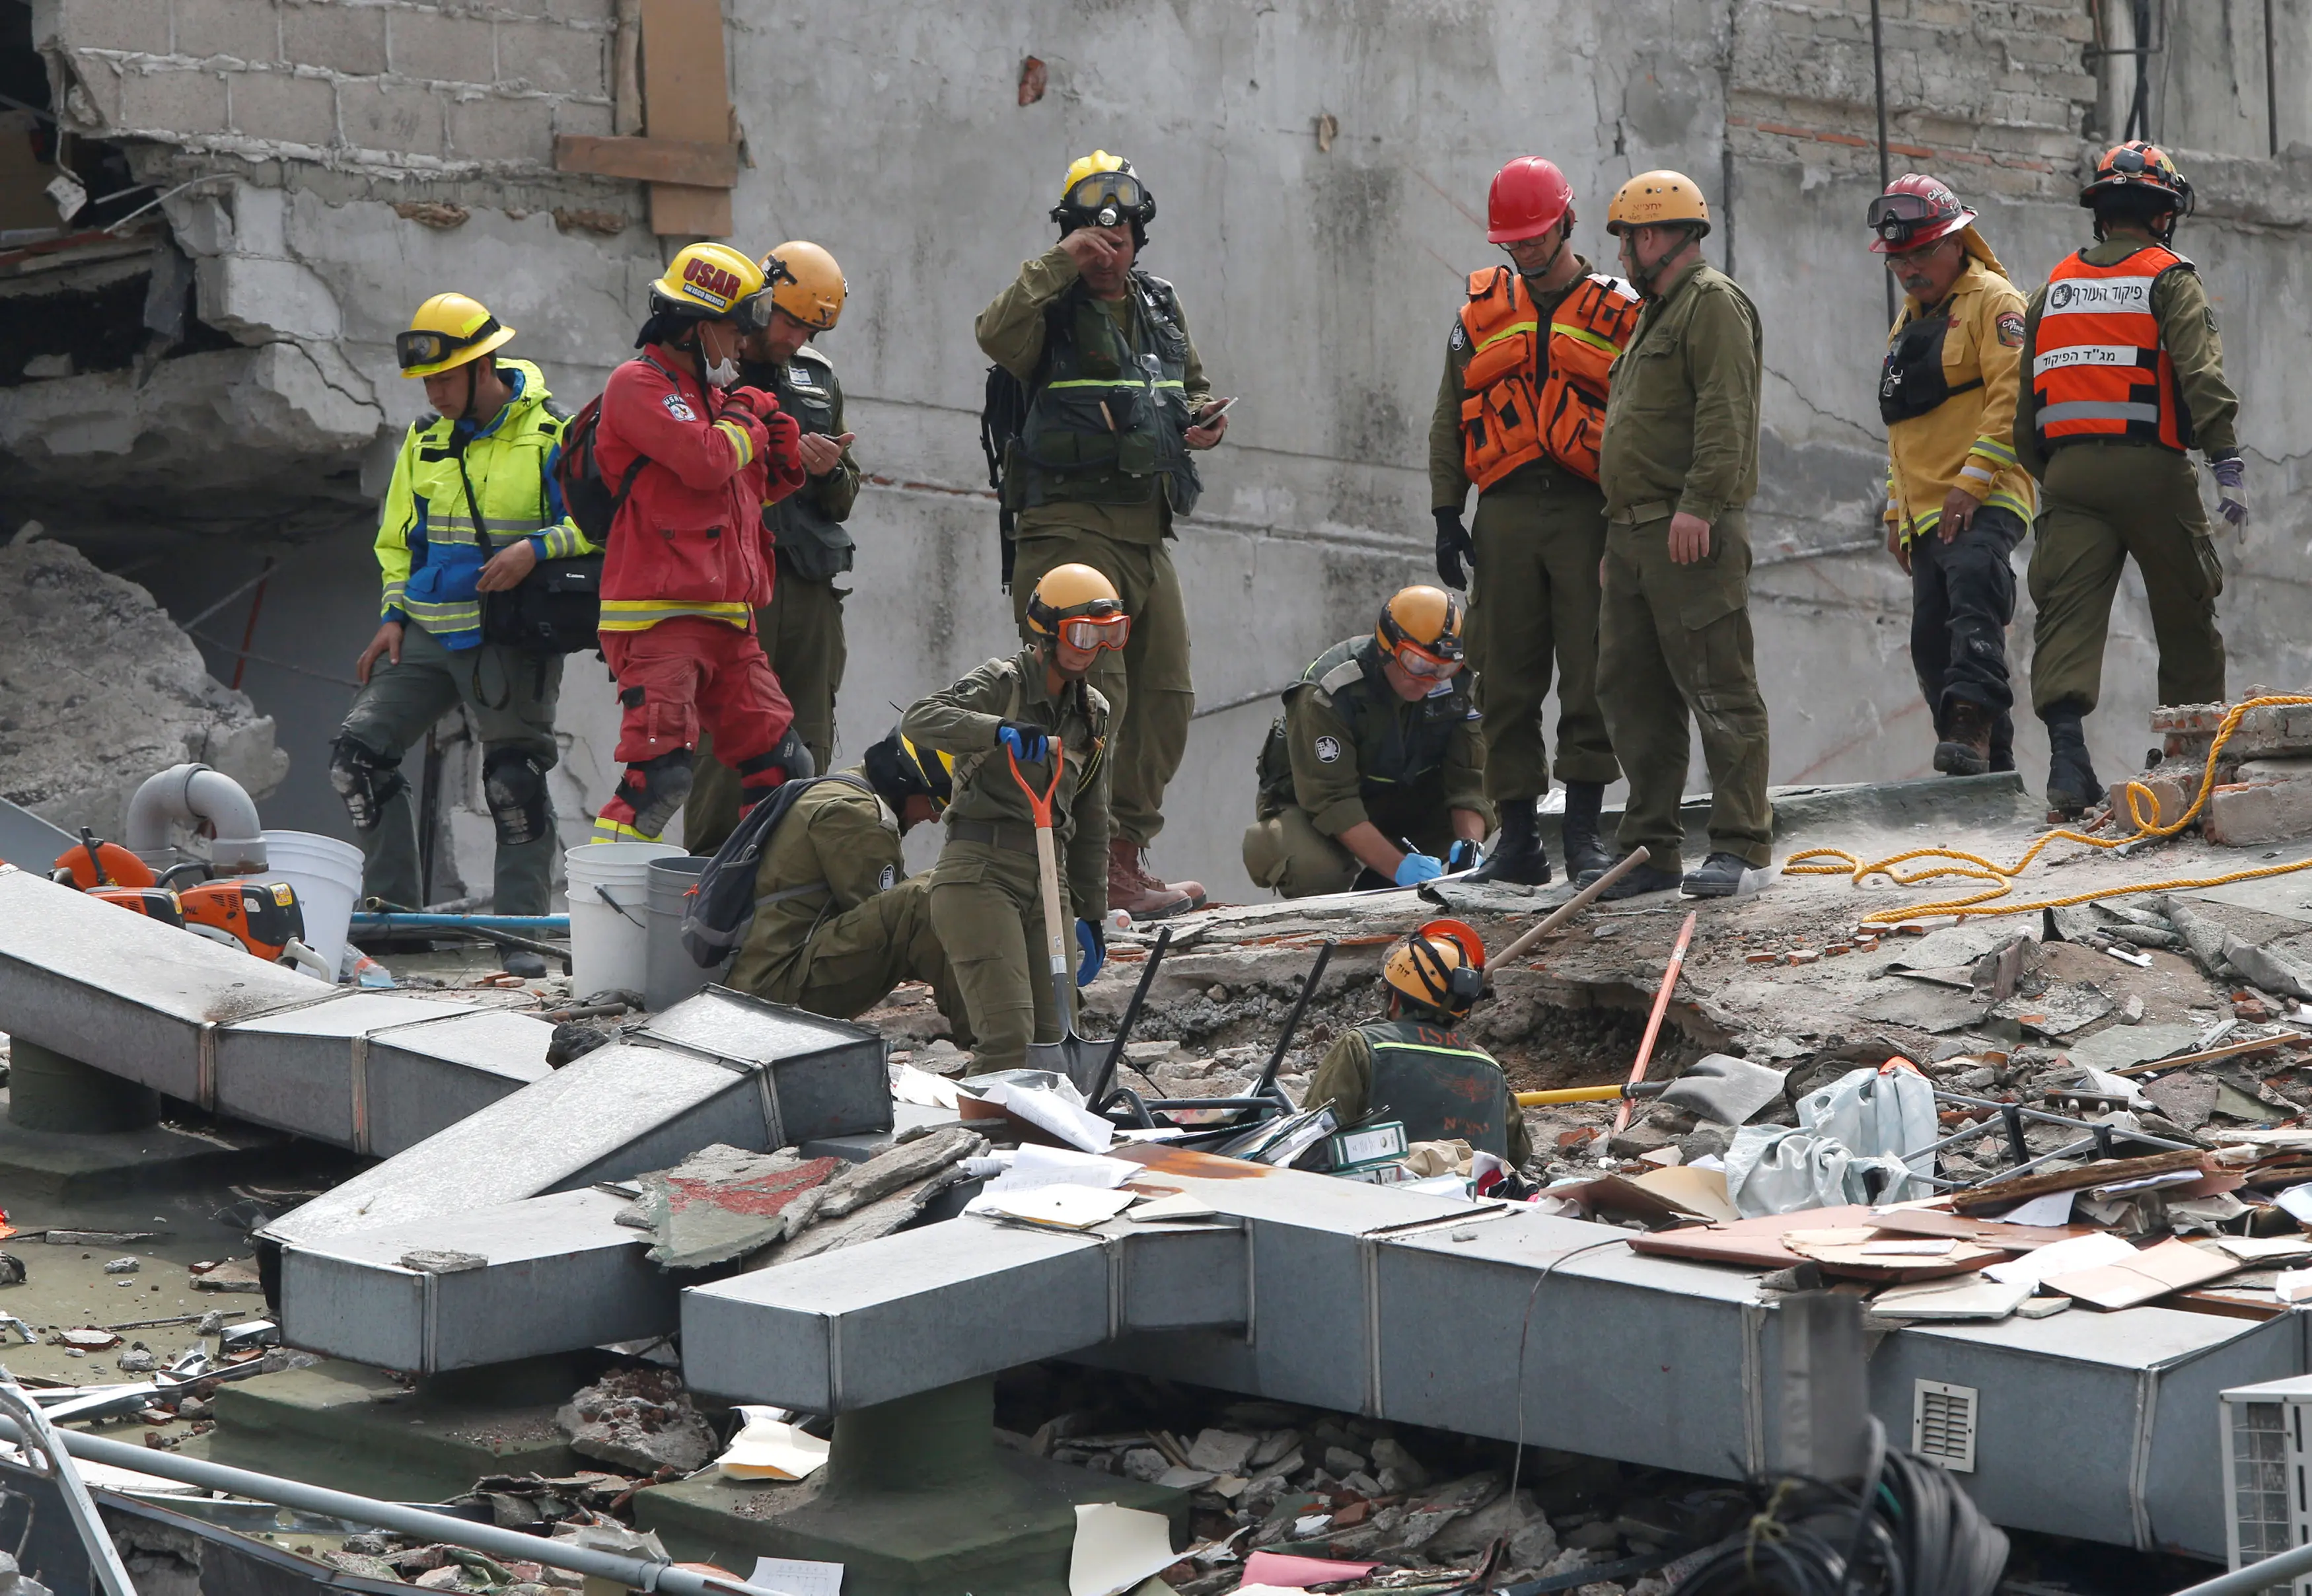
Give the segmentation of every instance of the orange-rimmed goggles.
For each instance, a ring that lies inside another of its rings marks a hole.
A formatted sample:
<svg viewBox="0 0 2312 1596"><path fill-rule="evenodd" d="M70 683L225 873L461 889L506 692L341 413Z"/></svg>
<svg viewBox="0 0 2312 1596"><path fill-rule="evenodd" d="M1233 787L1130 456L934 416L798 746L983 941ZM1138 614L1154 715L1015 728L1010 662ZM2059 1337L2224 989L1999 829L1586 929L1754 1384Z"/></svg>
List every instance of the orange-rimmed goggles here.
<svg viewBox="0 0 2312 1596"><path fill-rule="evenodd" d="M1085 615L1064 618L1058 624L1058 636L1069 646L1081 652L1092 652L1102 649L1122 650L1127 643L1131 628L1131 616L1119 612L1104 615Z"/></svg>
<svg viewBox="0 0 2312 1596"><path fill-rule="evenodd" d="M1414 677L1433 680L1449 679L1460 671L1465 662L1458 654L1449 657L1432 653L1407 639L1396 644L1393 656L1401 668Z"/></svg>

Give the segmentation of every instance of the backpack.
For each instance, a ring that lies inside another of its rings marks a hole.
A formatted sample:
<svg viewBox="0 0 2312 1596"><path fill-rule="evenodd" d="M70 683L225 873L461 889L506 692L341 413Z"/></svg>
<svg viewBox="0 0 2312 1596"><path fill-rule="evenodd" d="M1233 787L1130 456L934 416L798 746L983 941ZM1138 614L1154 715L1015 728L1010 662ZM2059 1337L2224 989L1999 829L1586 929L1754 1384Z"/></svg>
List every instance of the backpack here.
<svg viewBox="0 0 2312 1596"><path fill-rule="evenodd" d="M822 781L840 781L871 793L872 788L854 776L837 775L786 781L748 811L697 877L697 884L689 893L680 929L682 946L699 968L713 969L723 964L742 944L758 908L792 898L828 890L824 881L787 889L758 899L755 888L760 860L778 826L804 791Z"/></svg>
<svg viewBox="0 0 2312 1596"><path fill-rule="evenodd" d="M1031 399L1027 385L1001 364L991 364L987 369L985 395L980 421L980 441L988 469L990 486L998 496L1002 589L1008 592L1013 578L1016 549L1017 509L1004 487L1012 446L1022 434Z"/></svg>
<svg viewBox="0 0 2312 1596"><path fill-rule="evenodd" d="M588 400L564 429L561 452L553 468L567 513L596 548L606 548L615 518L647 458L638 453L613 491L602 476L596 451L600 409L600 397Z"/></svg>

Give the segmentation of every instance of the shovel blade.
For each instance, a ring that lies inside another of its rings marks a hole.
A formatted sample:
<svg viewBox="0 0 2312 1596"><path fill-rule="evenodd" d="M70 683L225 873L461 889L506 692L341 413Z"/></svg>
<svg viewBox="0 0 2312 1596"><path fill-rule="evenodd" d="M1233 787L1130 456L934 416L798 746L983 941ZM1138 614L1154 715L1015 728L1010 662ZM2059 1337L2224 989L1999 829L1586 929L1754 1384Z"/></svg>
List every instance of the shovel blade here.
<svg viewBox="0 0 2312 1596"><path fill-rule="evenodd" d="M1711 1054L1691 1065L1662 1092L1660 1101L1688 1110L1713 1123L1741 1126L1781 1094L1789 1072L1722 1054Z"/></svg>
<svg viewBox="0 0 2312 1596"><path fill-rule="evenodd" d="M1031 1043L1027 1049L1026 1067L1064 1074L1087 1099L1096 1083L1102 1056L1096 1046L1071 1031L1056 1043Z"/></svg>

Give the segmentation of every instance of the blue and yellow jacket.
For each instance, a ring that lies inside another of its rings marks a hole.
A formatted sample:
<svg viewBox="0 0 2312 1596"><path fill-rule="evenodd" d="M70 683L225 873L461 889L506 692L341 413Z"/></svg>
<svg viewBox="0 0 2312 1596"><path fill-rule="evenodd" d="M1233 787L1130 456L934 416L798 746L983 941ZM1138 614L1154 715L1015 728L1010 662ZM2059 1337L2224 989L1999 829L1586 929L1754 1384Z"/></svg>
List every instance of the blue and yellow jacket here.
<svg viewBox="0 0 2312 1596"><path fill-rule="evenodd" d="M375 545L383 581L381 619L413 623L454 651L482 642L478 575L488 557L526 536L544 560L595 553L594 548L566 513L554 473L565 419L554 409L540 371L528 361L501 360L497 369L515 395L485 426L438 417L412 425L401 448L383 506Z"/></svg>

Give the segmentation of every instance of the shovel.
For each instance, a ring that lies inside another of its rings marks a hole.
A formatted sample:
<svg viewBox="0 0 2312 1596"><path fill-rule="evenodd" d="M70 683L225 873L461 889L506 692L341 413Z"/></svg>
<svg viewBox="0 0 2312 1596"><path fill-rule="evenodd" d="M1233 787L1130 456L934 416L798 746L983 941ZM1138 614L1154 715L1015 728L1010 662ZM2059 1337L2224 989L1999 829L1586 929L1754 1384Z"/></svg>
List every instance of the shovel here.
<svg viewBox="0 0 2312 1596"><path fill-rule="evenodd" d="M1605 1085L1521 1092L1515 1095L1520 1108L1651 1097L1692 1112L1711 1123L1740 1126L1781 1094L1788 1073L1728 1055L1712 1054L1689 1066L1675 1082Z"/></svg>
<svg viewBox="0 0 2312 1596"><path fill-rule="evenodd" d="M1056 736L1049 738L1052 779L1040 795L1021 773L1016 753L1005 750L1016 784L1027 796L1034 818L1050 976L1062 1035L1055 1043L1030 1043L1027 1050L1027 1067L1061 1074L1082 1092L1091 1093L1101 1072L1102 1059L1076 1030L1066 924L1062 914L1052 805L1064 769L1064 745Z"/></svg>

